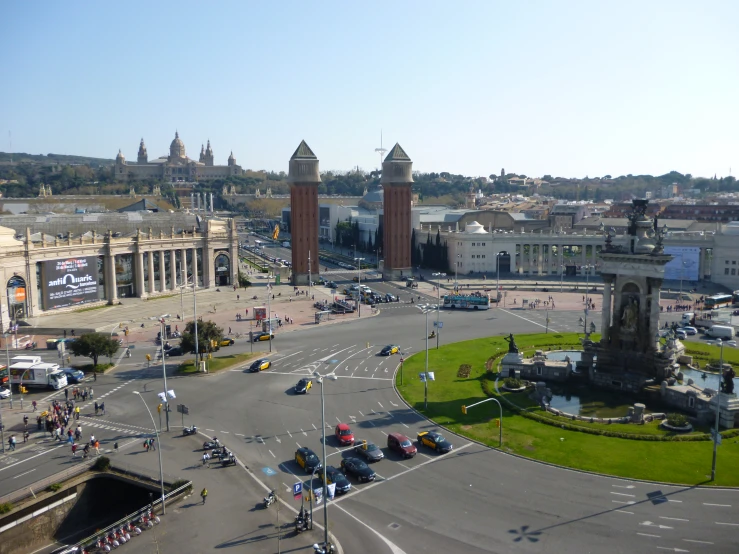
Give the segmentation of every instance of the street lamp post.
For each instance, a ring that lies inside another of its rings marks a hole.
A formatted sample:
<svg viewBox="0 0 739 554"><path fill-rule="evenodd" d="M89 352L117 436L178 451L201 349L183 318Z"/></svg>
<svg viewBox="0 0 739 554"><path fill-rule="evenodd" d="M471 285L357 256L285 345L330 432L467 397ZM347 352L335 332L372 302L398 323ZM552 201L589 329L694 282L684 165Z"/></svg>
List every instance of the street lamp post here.
<svg viewBox="0 0 739 554"><path fill-rule="evenodd" d="M327 500L326 453L326 434L325 411L324 386L324 379L327 378L334 380L338 378L334 372L325 375L321 375L317 370L313 375L321 386L321 409L322 431L323 468L323 496L324 518L324 545L328 547L328 531L327 508Z"/></svg>
<svg viewBox="0 0 739 554"><path fill-rule="evenodd" d="M268 293L268 315L269 351L272 352L272 329L271 306L271 292L272 288L271 281L271 275L268 279L267 289Z"/></svg>
<svg viewBox="0 0 739 554"><path fill-rule="evenodd" d="M564 264L560 264L560 293L564 292L563 291L563 282L564 268L565 268Z"/></svg>
<svg viewBox="0 0 739 554"><path fill-rule="evenodd" d="M715 482L717 455L717 448L720 435L719 434L720 406L720 398L721 380L723 373L723 355L724 341L717 339L720 347L719 382L716 395L716 407L713 442L712 464L711 475L711 480Z"/></svg>
<svg viewBox="0 0 739 554"><path fill-rule="evenodd" d="M12 382L10 373L9 352L8 347L9 335L8 333L3 333L3 337L5 341L6 358L6 362L7 366L6 369L8 373L8 379L10 395L10 404L11 410L13 407Z"/></svg>
<svg viewBox="0 0 739 554"><path fill-rule="evenodd" d="M169 398L167 386L165 352L164 348L165 340L165 332L166 330L163 318L160 323L161 327L161 345L160 343L161 351L162 362L163 376L164 392L165 400L164 402L165 406L165 419L168 433L170 431L168 398Z"/></svg>
<svg viewBox="0 0 739 554"><path fill-rule="evenodd" d="M155 432L157 439L158 447L157 449L159 458L160 478L161 493L162 507L162 515L166 514L165 498L164 487L163 474L162 455L161 453L162 447L158 430L151 411L143 398L138 391L131 391L135 394L141 399L145 406L148 413L149 413Z"/></svg>
<svg viewBox="0 0 739 554"><path fill-rule="evenodd" d="M457 259L455 265L455 292L457 291L458 287L458 281L457 277L458 273L459 259L461 258L461 254L457 254L456 257Z"/></svg>
<svg viewBox="0 0 739 554"><path fill-rule="evenodd" d="M428 336L429 338L428 329L428 313L434 309L426 307L424 311L426 318L426 329L425 352L425 357L424 390L424 409L427 410L428 404L428 363Z"/></svg>
<svg viewBox="0 0 739 554"><path fill-rule="evenodd" d="M583 268L586 274L586 281L585 302L586 306L590 305L589 298L589 276L590 270L594 268L594 266L592 265L584 265Z"/></svg>
<svg viewBox="0 0 739 554"><path fill-rule="evenodd" d="M359 258L355 257L353 261L357 262L358 280L358 288L359 286L358 295L358 317L361 317L361 299L362 295L361 286L361 262L366 258Z"/></svg>
<svg viewBox="0 0 739 554"><path fill-rule="evenodd" d="M500 285L499 264L499 260L502 253L503 252L498 252L496 255L496 306L497 308L500 296Z"/></svg>
<svg viewBox="0 0 739 554"><path fill-rule="evenodd" d="M439 345L439 338L440 332L439 323L440 301L440 280L442 277L446 277L446 273L434 273L431 275L437 277L437 310L436 333L436 347L438 351Z"/></svg>

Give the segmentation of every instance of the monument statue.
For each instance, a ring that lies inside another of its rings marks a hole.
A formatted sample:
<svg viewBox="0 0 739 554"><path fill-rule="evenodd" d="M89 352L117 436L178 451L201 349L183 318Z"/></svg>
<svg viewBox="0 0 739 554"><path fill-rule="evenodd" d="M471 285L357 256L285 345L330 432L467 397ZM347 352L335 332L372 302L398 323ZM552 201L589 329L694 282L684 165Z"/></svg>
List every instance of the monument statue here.
<svg viewBox="0 0 739 554"><path fill-rule="evenodd" d="M729 394L733 394L734 390L734 385L733 380L736 375L735 371L731 367L723 372L723 379L721 385L721 389L723 393Z"/></svg>
<svg viewBox="0 0 739 554"><path fill-rule="evenodd" d="M504 337L504 341L508 342L508 352L511 353L517 354L519 353L519 349L516 344L515 341L514 337L512 333L510 333L508 337Z"/></svg>
<svg viewBox="0 0 739 554"><path fill-rule="evenodd" d="M636 330L638 318L638 312L639 308L637 299L632 297L628 302L628 304L623 308L621 320L621 327L624 331L631 332L635 332Z"/></svg>

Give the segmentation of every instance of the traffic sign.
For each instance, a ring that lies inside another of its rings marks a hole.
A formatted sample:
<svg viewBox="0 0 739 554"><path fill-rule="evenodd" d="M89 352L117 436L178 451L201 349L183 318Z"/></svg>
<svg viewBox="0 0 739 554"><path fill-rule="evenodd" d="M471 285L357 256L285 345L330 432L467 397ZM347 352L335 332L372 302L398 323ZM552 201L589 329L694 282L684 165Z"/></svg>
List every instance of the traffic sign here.
<svg viewBox="0 0 739 554"><path fill-rule="evenodd" d="M179 404L181 405L177 405L177 412L182 414L185 415L189 415L189 408L185 405Z"/></svg>
<svg viewBox="0 0 739 554"><path fill-rule="evenodd" d="M297 500L301 498L302 492L302 482L298 482L293 485L293 495L295 500Z"/></svg>
<svg viewBox="0 0 739 554"><path fill-rule="evenodd" d="M443 322L439 321L437 326L439 327L437 328L443 328Z"/></svg>

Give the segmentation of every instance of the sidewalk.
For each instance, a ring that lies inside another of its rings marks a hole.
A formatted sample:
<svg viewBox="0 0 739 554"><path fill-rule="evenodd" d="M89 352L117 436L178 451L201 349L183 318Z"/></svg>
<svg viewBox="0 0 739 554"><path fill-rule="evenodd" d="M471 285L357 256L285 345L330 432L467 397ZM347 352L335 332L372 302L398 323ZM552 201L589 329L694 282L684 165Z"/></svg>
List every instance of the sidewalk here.
<svg viewBox="0 0 739 554"><path fill-rule="evenodd" d="M265 509L261 500L269 492L260 486L241 465L223 467L212 461L209 466L203 466L199 449L204 437L200 435L185 437L173 432L162 436L164 472L193 481L192 494L167 508L167 513L161 517L161 524L141 534L152 542L156 536L159 552L166 554L179 554L183 552L206 552L235 547L240 551L262 553L312 551L311 544L323 541L323 532L314 524L314 530L295 535L294 519L301 502L293 499L292 494L281 489L276 491L286 504L277 503ZM138 443L111 457L114 466L133 471L137 468L143 468L152 476L159 475L158 456L156 451L146 453ZM209 491L204 506L199 493L204 487Z"/></svg>

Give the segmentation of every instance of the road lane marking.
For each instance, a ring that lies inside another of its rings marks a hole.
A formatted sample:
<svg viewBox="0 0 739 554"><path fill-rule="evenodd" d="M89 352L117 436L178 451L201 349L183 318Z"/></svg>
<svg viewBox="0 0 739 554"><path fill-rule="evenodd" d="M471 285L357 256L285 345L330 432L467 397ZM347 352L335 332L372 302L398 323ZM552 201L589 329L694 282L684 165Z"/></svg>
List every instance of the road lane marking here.
<svg viewBox="0 0 739 554"><path fill-rule="evenodd" d="M685 539L683 539L683 541L692 543L703 544L711 545L715 544L713 542L697 540Z"/></svg>
<svg viewBox="0 0 739 554"><path fill-rule="evenodd" d="M269 453L274 457L272 458L276 458L276 457L272 451L268 449Z"/></svg>
<svg viewBox="0 0 739 554"><path fill-rule="evenodd" d="M294 353L280 358L276 360L275 361L274 363L280 362L285 360L286 359L298 354L302 352L303 351L298 351Z"/></svg>
<svg viewBox="0 0 739 554"><path fill-rule="evenodd" d="M304 435L305 436L307 437L307 433L301 428L301 431Z"/></svg>
<svg viewBox="0 0 739 554"><path fill-rule="evenodd" d="M613 484L612 487L617 488L633 489L636 487L633 485L625 485L627 486L621 485L617 485Z"/></svg>
<svg viewBox="0 0 739 554"><path fill-rule="evenodd" d="M613 503L617 503L622 504L631 505L635 504L635 501L628 501L612 500Z"/></svg>
<svg viewBox="0 0 739 554"><path fill-rule="evenodd" d="M617 512L632 515L634 515L634 512L631 512L623 510L621 510L617 509L613 511Z"/></svg>
<svg viewBox="0 0 739 554"><path fill-rule="evenodd" d="M657 549L668 550L675 552L690 552L690 551L682 549L676 548L656 546Z"/></svg>
<svg viewBox="0 0 739 554"><path fill-rule="evenodd" d="M237 436L245 437L244 436L246 435L238 433L233 433Z"/></svg>
<svg viewBox="0 0 739 554"><path fill-rule="evenodd" d="M674 529L673 527L656 524L650 521L643 521L645 522L640 522L639 525L652 527L656 527L660 529Z"/></svg>
<svg viewBox="0 0 739 554"><path fill-rule="evenodd" d="M716 526L717 525L734 526L739 527L739 523L735 523L719 522L715 522Z"/></svg>
<svg viewBox="0 0 739 554"><path fill-rule="evenodd" d="M380 405L380 406L384 411L384 408L382 404L378 401L378 405Z"/></svg>
<svg viewBox="0 0 739 554"><path fill-rule="evenodd" d="M363 413L362 412L358 410L358 414L359 412L361 416L364 417L365 417Z"/></svg>
<svg viewBox="0 0 739 554"><path fill-rule="evenodd" d="M312 423L311 425L313 426L314 430L317 430L317 426L316 428L315 424Z"/></svg>
<svg viewBox="0 0 739 554"><path fill-rule="evenodd" d="M214 430L212 429L205 429L205 430L210 432L214 432Z"/></svg>
<svg viewBox="0 0 739 554"><path fill-rule="evenodd" d="M220 430L222 431L218 431L224 434L230 434L228 433L230 432L226 431Z"/></svg>
<svg viewBox="0 0 739 554"><path fill-rule="evenodd" d="M659 516L661 520L662 519L676 521L688 522L689 520L690 519L678 518L663 516Z"/></svg>
<svg viewBox="0 0 739 554"><path fill-rule="evenodd" d="M638 535L655 538L661 538L661 536L657 535L642 533L635 533Z"/></svg>
<svg viewBox="0 0 739 554"><path fill-rule="evenodd" d="M635 495L631 494L624 493L620 493L611 491L610 494L614 495L630 497L635 497Z"/></svg>
<svg viewBox="0 0 739 554"><path fill-rule="evenodd" d="M708 503L704 503L702 504L706 506L721 507L731 507L731 505L719 504Z"/></svg>
<svg viewBox="0 0 739 554"><path fill-rule="evenodd" d="M35 468L25 472L17 475L12 479L16 479L23 476L28 474L34 471L36 471L36 468Z"/></svg>
<svg viewBox="0 0 739 554"><path fill-rule="evenodd" d="M293 438L291 432L290 434L289 430L286 431L290 437L291 438Z"/></svg>

